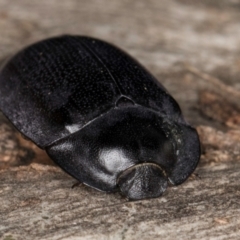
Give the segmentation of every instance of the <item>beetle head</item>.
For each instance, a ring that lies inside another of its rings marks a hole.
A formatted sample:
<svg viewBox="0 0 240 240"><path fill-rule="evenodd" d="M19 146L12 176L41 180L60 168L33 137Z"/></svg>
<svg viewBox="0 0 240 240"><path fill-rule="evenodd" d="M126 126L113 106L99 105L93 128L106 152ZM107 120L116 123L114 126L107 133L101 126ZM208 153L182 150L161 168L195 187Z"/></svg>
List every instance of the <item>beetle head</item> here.
<svg viewBox="0 0 240 240"><path fill-rule="evenodd" d="M161 196L167 187L167 178L165 173L163 169L159 165L151 163L141 163L129 168L120 174L118 178L117 183L120 189L122 194L131 200L137 200L157 197Z"/></svg>

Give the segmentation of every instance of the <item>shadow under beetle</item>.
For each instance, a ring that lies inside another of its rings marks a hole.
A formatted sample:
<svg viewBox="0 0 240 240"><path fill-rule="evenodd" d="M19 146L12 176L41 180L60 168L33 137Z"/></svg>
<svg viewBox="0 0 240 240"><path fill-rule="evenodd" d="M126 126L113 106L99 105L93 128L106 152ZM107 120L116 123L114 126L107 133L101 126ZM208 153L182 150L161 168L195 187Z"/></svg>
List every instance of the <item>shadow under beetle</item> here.
<svg viewBox="0 0 240 240"><path fill-rule="evenodd" d="M166 189L169 182L174 185L182 184L196 168L200 155L200 146L197 132L184 120L179 106L166 90L147 70L131 57L116 47L103 41L88 37L66 35L45 40L32 45L24 49L17 54L2 67L0 73L0 108L5 115L21 133L31 140L41 148L46 150L47 154L65 171L81 182L96 189L108 192L120 191L123 195L132 200L159 197Z"/></svg>

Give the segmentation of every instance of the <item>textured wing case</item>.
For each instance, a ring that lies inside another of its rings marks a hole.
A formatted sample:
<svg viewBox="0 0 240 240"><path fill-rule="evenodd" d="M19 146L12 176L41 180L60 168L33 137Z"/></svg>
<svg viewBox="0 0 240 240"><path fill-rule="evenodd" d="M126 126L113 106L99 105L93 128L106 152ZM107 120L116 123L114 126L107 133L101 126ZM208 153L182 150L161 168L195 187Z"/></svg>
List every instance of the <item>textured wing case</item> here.
<svg viewBox="0 0 240 240"><path fill-rule="evenodd" d="M169 95L164 87L141 65L135 60L127 54L121 50L114 46L103 41L98 40L85 37L84 36L81 40L90 51L97 57L99 57L102 64L106 67L118 86L121 94L128 97L138 104L157 111L163 115L167 115L171 118L176 118L180 117L181 112L179 107L175 100Z"/></svg>
<svg viewBox="0 0 240 240"><path fill-rule="evenodd" d="M115 102L123 95L131 99L136 103L159 111L160 114L169 116L171 118L179 118L180 114L180 110L177 104L160 84L138 63L126 54L117 48L102 41L86 37L68 36L63 36L46 40L33 45L20 52L11 60L6 65L0 73L0 108L4 113L23 134L32 140L39 146L43 148L55 141L67 136L81 128L95 118L106 112L115 106Z"/></svg>

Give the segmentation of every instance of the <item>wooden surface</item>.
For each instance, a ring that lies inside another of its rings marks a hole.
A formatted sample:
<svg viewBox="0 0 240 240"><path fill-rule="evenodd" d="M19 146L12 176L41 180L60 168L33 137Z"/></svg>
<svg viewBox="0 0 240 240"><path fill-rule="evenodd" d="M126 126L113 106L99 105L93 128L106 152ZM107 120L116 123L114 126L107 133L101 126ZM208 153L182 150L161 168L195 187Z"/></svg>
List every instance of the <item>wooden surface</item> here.
<svg viewBox="0 0 240 240"><path fill-rule="evenodd" d="M183 185L169 188L162 198L133 202L128 202L118 194L107 194L82 186L71 189L75 181L51 162L45 153L21 137L1 114L0 117L0 238L5 240L16 239L176 239L240 239L240 186L239 182L240 174L240 105L240 0L200 0L148 0L117 1L97 0L84 1L74 0L63 1L51 0L36 1L32 0L0 0L0 61L3 61L24 46L44 38L67 33L93 36L111 42L125 50L135 57L150 70L169 91L179 103L187 120L198 130L202 143L202 156L201 161L194 174Z"/></svg>

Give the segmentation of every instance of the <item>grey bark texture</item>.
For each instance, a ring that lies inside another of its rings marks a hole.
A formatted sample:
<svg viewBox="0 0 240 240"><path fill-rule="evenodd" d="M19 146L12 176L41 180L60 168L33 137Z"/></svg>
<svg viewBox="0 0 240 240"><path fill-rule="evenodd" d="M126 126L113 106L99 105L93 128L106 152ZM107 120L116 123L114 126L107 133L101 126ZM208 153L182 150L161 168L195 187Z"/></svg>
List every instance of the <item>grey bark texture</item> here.
<svg viewBox="0 0 240 240"><path fill-rule="evenodd" d="M72 189L71 187L76 181L65 173L50 160L45 153L30 142L23 139L2 114L0 116L0 238L5 240L22 239L126 239L240 239L240 186L239 182L240 174L240 31L240 0L205 0L201 1L193 0L128 0L119 1L95 0L70 0L66 1L48 0L37 1L33 0L0 0L0 61L3 61L26 45L51 36L66 34L86 35L103 39L122 48L133 56L153 73L179 103L186 119L198 130L202 144L202 155L200 163L193 175L182 185L169 188L161 198L133 202L129 202L118 194L110 194L99 192L83 185Z"/></svg>

